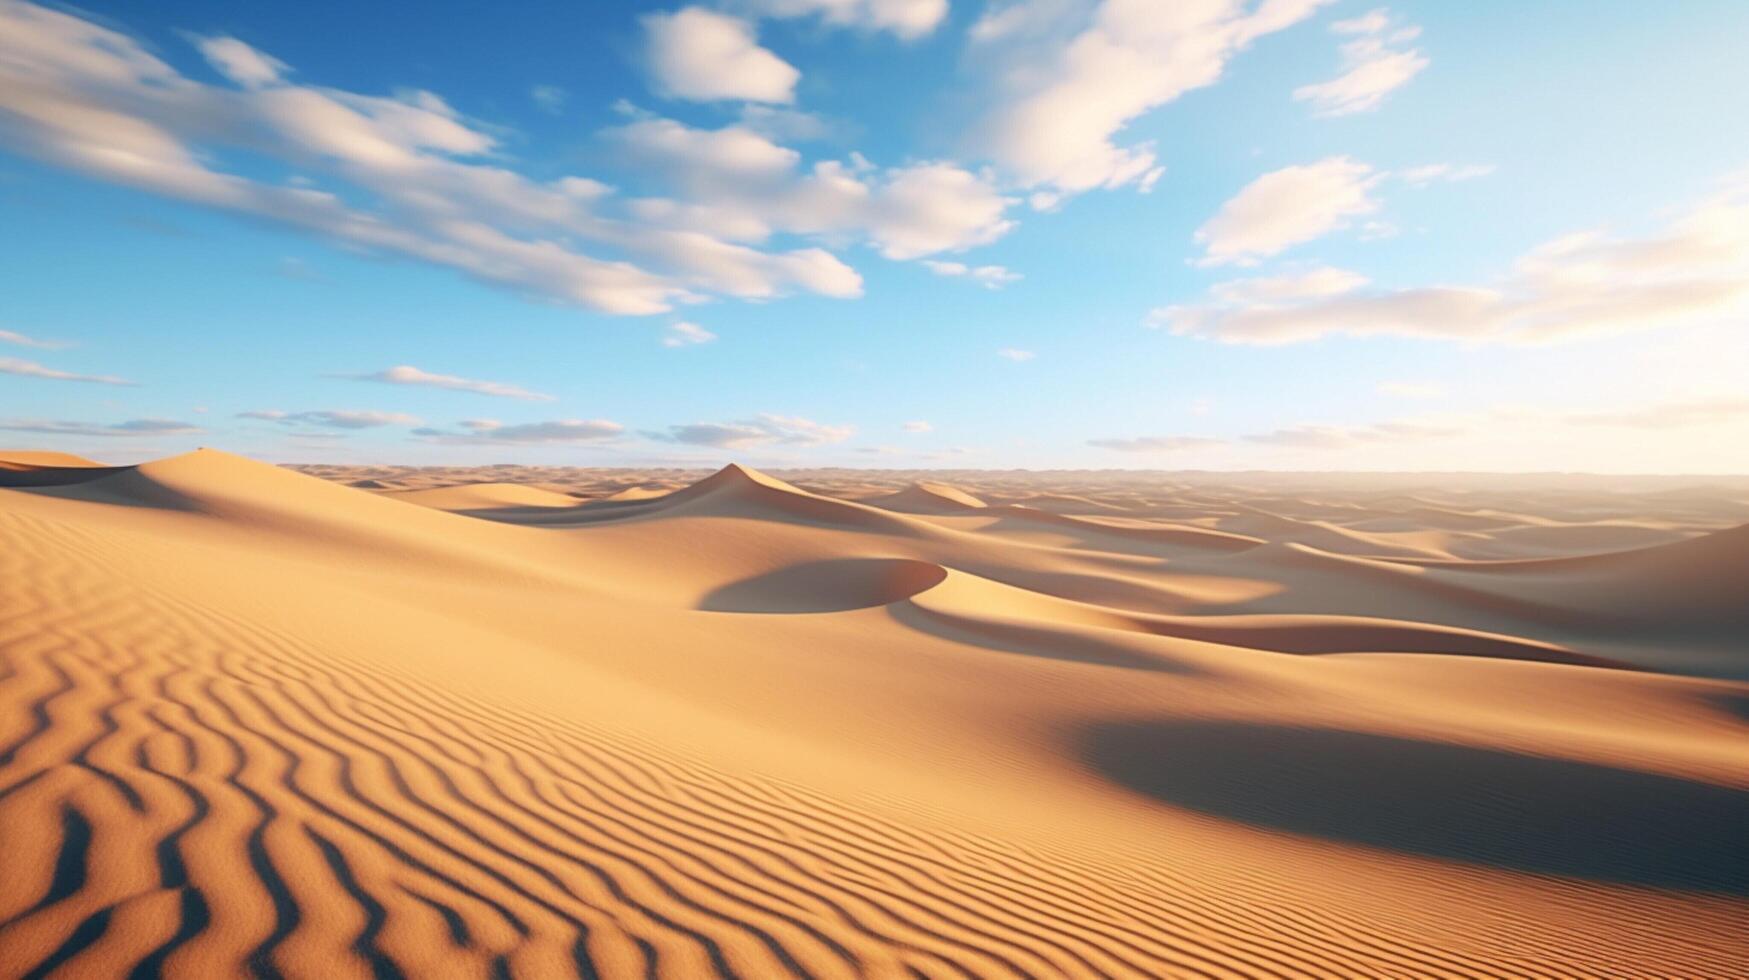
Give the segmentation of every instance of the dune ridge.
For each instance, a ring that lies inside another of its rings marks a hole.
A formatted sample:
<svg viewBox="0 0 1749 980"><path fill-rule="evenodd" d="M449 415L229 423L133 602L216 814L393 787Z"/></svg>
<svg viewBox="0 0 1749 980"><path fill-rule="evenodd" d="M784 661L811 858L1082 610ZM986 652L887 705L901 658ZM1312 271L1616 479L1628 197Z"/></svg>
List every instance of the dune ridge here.
<svg viewBox="0 0 1749 980"><path fill-rule="evenodd" d="M1242 487L990 475L933 488L913 475L769 475L739 466L693 480L484 469L428 485L402 473L332 468L320 480L211 450L128 468L16 456L0 474L0 747L0 976L1550 976L1727 976L1748 973L1749 663L1743 652L1749 541L1731 496L1489 490L1490 500L1322 487L1299 498ZM1566 526L1643 526L1640 536L1566 535L1498 560L1433 555L1389 534L1504 534L1536 519ZM1427 508L1501 520L1449 529L1411 516Z"/></svg>

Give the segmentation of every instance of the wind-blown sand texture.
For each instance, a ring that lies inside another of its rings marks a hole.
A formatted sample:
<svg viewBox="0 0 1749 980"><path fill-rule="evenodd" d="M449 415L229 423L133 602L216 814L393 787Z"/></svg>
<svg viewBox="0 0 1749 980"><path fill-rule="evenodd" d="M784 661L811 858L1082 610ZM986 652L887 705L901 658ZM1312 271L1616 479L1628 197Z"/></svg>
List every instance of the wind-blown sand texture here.
<svg viewBox="0 0 1749 980"><path fill-rule="evenodd" d="M1097 474L765 474L311 467L314 476L208 450L128 468L45 454L3 456L0 502L0 977L783 976L1749 976L1749 485L1672 481Z"/></svg>

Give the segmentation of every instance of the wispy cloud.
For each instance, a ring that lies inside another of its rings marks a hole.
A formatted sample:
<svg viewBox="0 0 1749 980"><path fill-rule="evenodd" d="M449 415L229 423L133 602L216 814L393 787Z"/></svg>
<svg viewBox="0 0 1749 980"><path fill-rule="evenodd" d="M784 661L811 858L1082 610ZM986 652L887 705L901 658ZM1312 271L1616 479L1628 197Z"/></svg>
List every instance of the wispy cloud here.
<svg viewBox="0 0 1749 980"><path fill-rule="evenodd" d="M718 339L717 335L694 323L679 320L668 327L661 341L664 347L674 348L707 344Z"/></svg>
<svg viewBox="0 0 1749 980"><path fill-rule="evenodd" d="M824 24L878 31L889 31L903 39L914 39L932 32L945 18L949 9L948 0L742 0L742 6L762 15L772 17L818 17Z"/></svg>
<svg viewBox="0 0 1749 980"><path fill-rule="evenodd" d="M1102 438L1088 440L1087 444L1097 448L1136 454L1180 453L1217 447L1264 446L1288 450L1340 450L1384 443L1403 442L1458 436L1466 431L1463 425L1449 419L1398 419L1367 425L1344 426L1313 423L1301 423L1270 430L1227 438L1187 435L1148 436L1131 438Z"/></svg>
<svg viewBox="0 0 1749 980"><path fill-rule="evenodd" d="M996 352L997 356L1015 362L1023 362L1032 360L1036 358L1036 352L1028 350L1010 347L1000 349Z"/></svg>
<svg viewBox="0 0 1749 980"><path fill-rule="evenodd" d="M63 342L38 338L10 330L0 329L0 342L37 349L48 350L55 350L64 348L71 345Z"/></svg>
<svg viewBox="0 0 1749 980"><path fill-rule="evenodd" d="M175 420L146 418L111 424L103 424L58 420L24 419L0 419L0 429L63 436L136 437L194 434L204 431L199 427Z"/></svg>
<svg viewBox="0 0 1749 980"><path fill-rule="evenodd" d="M0 373L50 380L98 384L114 386L135 386L134 382L119 377L104 375L86 375L53 369L36 362L14 358L0 358Z"/></svg>
<svg viewBox="0 0 1749 980"><path fill-rule="evenodd" d="M568 419L514 424L508 424L491 419L461 421L457 430L429 428L414 429L412 434L419 439L447 444L466 445L519 444L526 445L557 445L605 442L614 439L624 431L622 426L612 421Z"/></svg>
<svg viewBox="0 0 1749 980"><path fill-rule="evenodd" d="M1022 275L999 265L969 266L961 262L930 260L923 260L923 265L937 275L947 277L966 278L992 289L998 289L1023 279Z"/></svg>
<svg viewBox="0 0 1749 980"><path fill-rule="evenodd" d="M1129 453L1172 453L1223 445L1225 440L1210 437L1192 436L1157 436L1159 437L1105 438L1088 440L1087 444L1094 447Z"/></svg>
<svg viewBox="0 0 1749 980"><path fill-rule="evenodd" d="M1410 185L1420 187L1436 182L1461 182L1492 175L1498 169L1492 164L1461 164L1438 163L1407 168L1399 172L1397 176Z"/></svg>
<svg viewBox="0 0 1749 980"><path fill-rule="evenodd" d="M1298 87L1293 94L1294 100L1310 102L1317 116L1341 116L1378 109L1388 94L1406 84L1431 63L1419 50L1408 46L1421 32L1418 27L1394 25L1387 11L1381 7L1359 17L1335 22L1330 28L1334 33L1351 38L1341 45L1342 74L1330 80Z"/></svg>
<svg viewBox="0 0 1749 980"><path fill-rule="evenodd" d="M399 365L380 371L364 374L337 375L355 380L405 386L428 387L498 397L540 402L553 401L555 396L529 390L519 386L505 383L472 379L428 372L409 365Z"/></svg>
<svg viewBox="0 0 1749 980"><path fill-rule="evenodd" d="M855 433L853 427L823 424L804 418L766 413L749 420L719 423L695 423L670 426L666 431L645 433L652 438L664 441L717 448L744 448L769 444L808 446L843 442Z"/></svg>
<svg viewBox="0 0 1749 980"><path fill-rule="evenodd" d="M1460 434L1463 430L1457 426L1411 421L1396 421L1364 426L1340 426L1306 423L1242 437L1245 441L1282 448L1329 450L1346 449L1369 444L1449 437Z"/></svg>
<svg viewBox="0 0 1749 980"><path fill-rule="evenodd" d="M237 414L238 418L273 422L290 426L306 425L345 430L357 430L400 425L419 425L419 417L403 413L369 410L320 410L293 412L270 409L245 411Z"/></svg>
<svg viewBox="0 0 1749 980"><path fill-rule="evenodd" d="M1286 167L1258 177L1223 204L1219 211L1196 231L1194 239L1205 247L1204 265L1249 264L1330 233L1356 217L1374 213L1379 205L1370 193L1382 176L1368 165L1345 157L1331 157L1312 164Z"/></svg>

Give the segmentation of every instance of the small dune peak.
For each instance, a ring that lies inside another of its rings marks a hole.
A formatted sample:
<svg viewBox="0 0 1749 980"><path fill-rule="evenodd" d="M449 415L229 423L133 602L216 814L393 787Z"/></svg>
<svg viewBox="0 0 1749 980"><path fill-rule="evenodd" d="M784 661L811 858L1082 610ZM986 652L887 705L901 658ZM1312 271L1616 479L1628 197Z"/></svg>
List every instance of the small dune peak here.
<svg viewBox="0 0 1749 980"><path fill-rule="evenodd" d="M951 485L928 481L917 481L898 491L866 502L890 511L919 514L940 514L953 513L971 509L982 509L988 506L984 501Z"/></svg>
<svg viewBox="0 0 1749 980"><path fill-rule="evenodd" d="M983 508L987 506L985 501L949 484L927 481L919 481L911 484L911 490L917 493L969 508Z"/></svg>
<svg viewBox="0 0 1749 980"><path fill-rule="evenodd" d="M699 481L688 488L701 491L724 489L760 487L800 494L805 492L785 482L755 469L738 463L729 463L710 476Z"/></svg>
<svg viewBox="0 0 1749 980"><path fill-rule="evenodd" d="M81 456L68 453L49 451L0 449L0 470L30 470L64 468L68 469L81 468L102 468L106 465Z"/></svg>

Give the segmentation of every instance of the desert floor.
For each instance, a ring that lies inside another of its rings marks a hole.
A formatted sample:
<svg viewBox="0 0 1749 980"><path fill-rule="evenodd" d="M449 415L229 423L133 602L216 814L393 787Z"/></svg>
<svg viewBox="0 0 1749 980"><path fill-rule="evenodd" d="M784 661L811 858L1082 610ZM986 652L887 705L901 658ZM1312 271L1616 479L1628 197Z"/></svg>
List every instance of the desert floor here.
<svg viewBox="0 0 1749 980"><path fill-rule="evenodd" d="M52 453L0 454L0 977L513 976L1743 977L1749 958L1749 482L1633 478L1084 473L660 472L542 469L284 468L208 450L131 467L103 467Z"/></svg>

